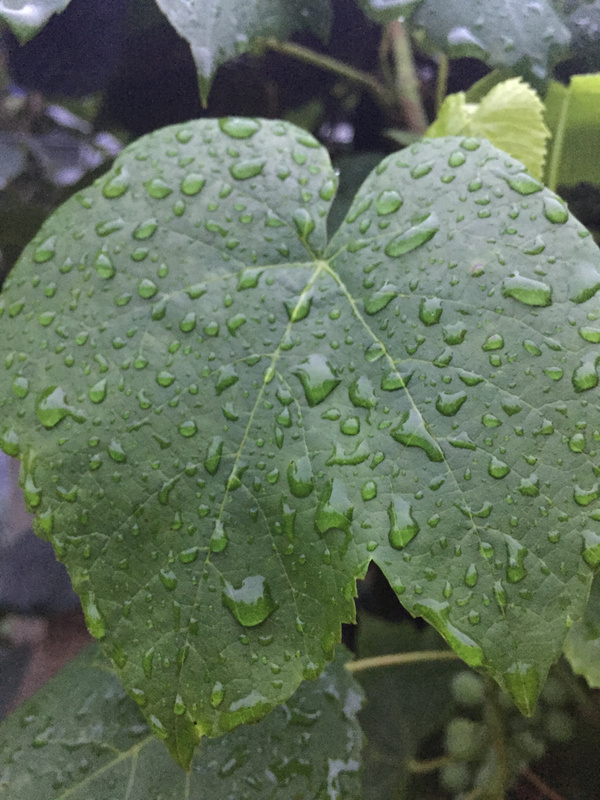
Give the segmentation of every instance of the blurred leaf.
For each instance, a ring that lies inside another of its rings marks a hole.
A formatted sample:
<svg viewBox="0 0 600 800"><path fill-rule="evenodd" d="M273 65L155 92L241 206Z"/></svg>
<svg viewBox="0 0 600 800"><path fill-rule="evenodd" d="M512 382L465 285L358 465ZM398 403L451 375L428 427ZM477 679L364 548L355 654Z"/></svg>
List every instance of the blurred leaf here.
<svg viewBox="0 0 600 800"><path fill-rule="evenodd" d="M29 0L20 4L21 7L14 7L14 3L9 0L0 0L0 19L5 21L22 44L30 40L36 33L42 29L53 14L62 12L69 4L71 0Z"/></svg>
<svg viewBox="0 0 600 800"><path fill-rule="evenodd" d="M464 663L457 661L433 661L367 670L355 673L367 696L367 703L360 715L360 722L367 738L363 754L363 800L396 800L404 795L409 775L405 768L407 760L414 758L421 743L445 723L445 710L451 706L450 680L455 671L464 670ZM411 623L393 624L362 612L360 616L357 639L357 659L393 653L447 649L441 637L431 628L419 631Z"/></svg>
<svg viewBox="0 0 600 800"><path fill-rule="evenodd" d="M570 51L579 63L583 62L584 68L577 71L592 71L600 69L600 50L599 46L600 34L600 0L571 0L565 4L563 20L566 26L570 30L572 38Z"/></svg>
<svg viewBox="0 0 600 800"><path fill-rule="evenodd" d="M256 725L245 726L217 740L204 738L188 773L176 766L163 744L150 732L133 701L128 697L96 645L91 647L67 666L37 694L0 725L0 795L7 800L57 800L65 796L73 800L101 800L126 796L129 800L207 798L245 800L312 800L341 797L345 800L360 800L359 762L362 736L356 717L362 703L361 689L343 665L349 656L342 648L317 681L304 682L293 696Z"/></svg>
<svg viewBox="0 0 600 800"><path fill-rule="evenodd" d="M526 1L520 0L506 0L482 3L478 0L423 0L422 4L406 23L418 34L428 48L446 53L450 58L469 57L480 59L491 67L509 67L526 75L530 73L541 79L545 78L551 68L565 52L570 40L570 34L547 0Z"/></svg>
<svg viewBox="0 0 600 800"><path fill-rule="evenodd" d="M546 171L546 182L550 188L561 186L570 187L584 182L600 186L600 91L600 74L573 75L568 87L554 81L550 85L545 99L546 113L546 122L553 135Z"/></svg>
<svg viewBox="0 0 600 800"><path fill-rule="evenodd" d="M305 0L301 4L287 0L263 0L259 2L248 2L244 0L156 0L158 5L178 33L190 43L191 51L197 68L200 92L203 103L206 104L215 72L221 64L236 57L250 49L257 38L274 37L283 41L298 31L307 30L324 40L328 38L332 19L330 0Z"/></svg>
<svg viewBox="0 0 600 800"><path fill-rule="evenodd" d="M22 172L25 167L27 159L23 148L14 135L10 132L0 131L0 191L4 189L8 184L12 180Z"/></svg>
<svg viewBox="0 0 600 800"><path fill-rule="evenodd" d="M595 578L591 590L589 603L583 617L572 625L565 643L564 653L572 668L575 673L584 677L592 688L600 688L600 576Z"/></svg>
<svg viewBox="0 0 600 800"><path fill-rule="evenodd" d="M359 0L359 4L367 16L376 22L383 23L389 22L397 19L401 17L407 18L423 0Z"/></svg>
<svg viewBox="0 0 600 800"><path fill-rule="evenodd" d="M466 102L466 95L461 92L447 97L442 105L438 117L424 135L431 137L454 135L465 135L487 139L496 146L522 162L534 177L541 179L546 152L546 141L550 134L543 121L543 105L536 92L519 78L514 78L495 84L479 104Z"/></svg>

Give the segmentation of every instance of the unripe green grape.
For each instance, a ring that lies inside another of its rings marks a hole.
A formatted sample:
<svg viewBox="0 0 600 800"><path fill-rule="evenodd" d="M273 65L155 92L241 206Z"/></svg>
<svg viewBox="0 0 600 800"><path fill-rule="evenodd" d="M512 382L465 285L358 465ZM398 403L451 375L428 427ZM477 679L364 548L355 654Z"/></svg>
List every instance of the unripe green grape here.
<svg viewBox="0 0 600 800"><path fill-rule="evenodd" d="M483 725L461 717L457 717L448 724L445 735L446 750L452 758L463 761L472 761L476 760L480 757L483 747L487 743L486 736L486 730Z"/></svg>
<svg viewBox="0 0 600 800"><path fill-rule="evenodd" d="M558 709L553 709L548 710L544 720L544 729L548 738L553 742L564 743L568 742L573 737L574 729L573 719L566 713Z"/></svg>
<svg viewBox="0 0 600 800"><path fill-rule="evenodd" d="M546 749L544 742L538 739L529 731L525 730L516 734L511 743L512 747L515 751L519 759L526 763L539 760L543 756Z"/></svg>
<svg viewBox="0 0 600 800"><path fill-rule="evenodd" d="M551 676L547 681L541 693L541 699L550 706L563 706L568 700L568 693L563 683L557 678Z"/></svg>
<svg viewBox="0 0 600 800"><path fill-rule="evenodd" d="M465 671L461 671L454 676L452 680L451 687L452 694L456 701L461 705L468 708L476 708L482 706L485 700L485 684L482 678L473 672Z"/></svg>
<svg viewBox="0 0 600 800"><path fill-rule="evenodd" d="M469 788L471 784L471 772L466 763L453 763L442 768L440 772L440 781L444 789L453 794L463 791Z"/></svg>

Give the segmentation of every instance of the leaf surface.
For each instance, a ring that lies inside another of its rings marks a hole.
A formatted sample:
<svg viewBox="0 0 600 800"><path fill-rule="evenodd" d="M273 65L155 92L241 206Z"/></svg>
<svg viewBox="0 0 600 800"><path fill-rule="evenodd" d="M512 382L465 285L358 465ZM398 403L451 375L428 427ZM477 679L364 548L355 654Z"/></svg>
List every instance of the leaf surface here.
<svg viewBox="0 0 600 800"><path fill-rule="evenodd" d="M401 17L407 18L423 0L359 0L359 4L367 16L377 22L384 23L396 20Z"/></svg>
<svg viewBox="0 0 600 800"><path fill-rule="evenodd" d="M348 656L342 649L316 682L305 682L288 701L255 726L244 726L218 740L204 740L193 760L188 774L175 765L161 742L152 733L96 646L92 646L0 725L0 792L14 800L99 800L125 796L130 800L163 797L175 800L234 797L238 800L287 800L292 796L312 800L341 797L360 800L359 764L362 736L356 717L362 701L361 689L343 666Z"/></svg>
<svg viewBox="0 0 600 800"><path fill-rule="evenodd" d="M564 649L564 653L572 668L575 673L584 677L591 688L600 688L600 582L597 578L592 585L589 602L583 617L572 625L567 636Z"/></svg>
<svg viewBox="0 0 600 800"><path fill-rule="evenodd" d="M424 0L406 23L434 49L447 53L451 58L470 57L480 59L491 67L511 67L526 74L533 73L538 79L546 76L551 68L564 54L570 39L570 33L547 0L525 4L518 0L505 0L499 3L482 3L477 0L459 0L449 3L444 0Z"/></svg>
<svg viewBox="0 0 600 800"><path fill-rule="evenodd" d="M21 3L21 7L10 0L0 0L0 19L5 21L22 44L28 41L43 28L53 14L62 12L71 0L31 0Z"/></svg>
<svg viewBox="0 0 600 800"><path fill-rule="evenodd" d="M51 539L82 599L90 631L102 640L124 683L180 763L187 764L201 732L214 736L260 717L290 696L302 679L319 674L340 636L340 623L354 619L355 582L374 559L408 610L433 624L467 663L490 673L530 712L550 665L562 649L569 619L582 615L595 565L588 551L599 531L594 431L600 427L592 391L598 384L599 334L590 317L600 285L600 256L591 238L557 198L493 145L457 138L431 140L385 159L365 181L339 231L326 243L326 219L337 182L326 153L309 134L286 123L229 119L170 127L137 141L122 153L108 175L56 211L23 255L0 297L2 449L22 460L21 482L40 534Z"/></svg>
<svg viewBox="0 0 600 800"><path fill-rule="evenodd" d="M329 0L309 0L299 3L286 0L195 0L157 0L157 4L180 35L189 42L198 73L199 86L202 99L206 104L214 75L219 66L247 51L257 38L275 37L283 41L299 31L308 31L323 39L327 39L331 28L332 12Z"/></svg>

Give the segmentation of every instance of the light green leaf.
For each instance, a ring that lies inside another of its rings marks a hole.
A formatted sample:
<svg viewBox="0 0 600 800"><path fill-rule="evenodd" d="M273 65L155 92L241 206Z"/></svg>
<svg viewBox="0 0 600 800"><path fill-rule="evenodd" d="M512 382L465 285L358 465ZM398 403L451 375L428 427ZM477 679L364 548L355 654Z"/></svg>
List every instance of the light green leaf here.
<svg viewBox="0 0 600 800"><path fill-rule="evenodd" d="M19 39L22 44L28 41L43 28L53 14L62 12L71 0L29 0L25 2L21 0L0 0L0 21L4 20Z"/></svg>
<svg viewBox="0 0 600 800"><path fill-rule="evenodd" d="M255 726L244 726L218 740L204 740L187 773L175 765L161 742L150 732L134 702L127 696L117 678L93 646L77 658L30 700L0 725L0 793L11 800L106 800L110 797L126 797L130 800L164 797L173 800L210 797L216 800L229 797L238 800L289 800L292 796L311 800L339 797L355 800L360 798L359 766L362 736L356 717L362 702L361 689L344 667L347 656L342 649L316 682L304 682L287 704L278 708Z"/></svg>
<svg viewBox="0 0 600 800"><path fill-rule="evenodd" d="M584 676L591 688L600 688L600 579L595 579L592 585L589 603L583 617L572 625L565 642L564 653L575 674Z"/></svg>
<svg viewBox="0 0 600 800"><path fill-rule="evenodd" d="M298 3L287 0L211 0L156 0L157 4L180 35L189 42L198 73L199 86L202 100L206 104L215 72L221 64L236 57L250 49L257 38L275 37L283 40L302 30L310 31L322 39L328 39L332 20L330 0L308 0Z"/></svg>
<svg viewBox="0 0 600 800"><path fill-rule="evenodd" d="M400 17L407 18L420 4L423 0L359 0L359 4L367 16L376 22L384 23L399 19Z"/></svg>
<svg viewBox="0 0 600 800"><path fill-rule="evenodd" d="M600 74L573 76L568 87L554 81L550 85L545 99L546 113L546 122L553 135L551 151L547 166L547 182L549 186L555 188L559 186L571 187L583 182L600 185L600 163L598 156L600 145Z"/></svg>
<svg viewBox="0 0 600 800"><path fill-rule="evenodd" d="M570 34L547 0L540 0L534 4L524 4L519 0L507 0L483 3L478 0L424 0L416 11L406 22L431 49L444 52L452 58L469 57L480 59L491 67L510 67L527 75L531 73L538 78L544 78L552 67L564 54L570 40Z"/></svg>
<svg viewBox="0 0 600 800"><path fill-rule="evenodd" d="M464 135L488 139L491 143L521 161L535 178L542 179L546 150L546 142L550 133L543 120L543 106L536 92L519 78L511 78L495 85L479 103L468 103L463 92L446 97L438 117L426 132L426 136Z"/></svg>
<svg viewBox="0 0 600 800"><path fill-rule="evenodd" d="M340 634L340 623L354 618L355 581L374 559L408 610L433 624L467 664L488 671L528 713L567 632L567 621L582 614L593 573L587 544L599 529L594 432L600 425L591 390L598 386L598 333L588 314L600 285L600 255L591 238L560 201L493 145L460 138L431 140L386 158L364 182L343 225L327 245L326 220L337 182L326 153L309 134L284 122L207 119L158 131L125 149L108 175L58 209L26 250L0 296L1 447L22 460L22 485L39 533L52 541L82 599L89 626L117 667L120 677L179 762L187 765L200 733L215 736L260 717L289 697L303 679L320 673Z"/></svg>

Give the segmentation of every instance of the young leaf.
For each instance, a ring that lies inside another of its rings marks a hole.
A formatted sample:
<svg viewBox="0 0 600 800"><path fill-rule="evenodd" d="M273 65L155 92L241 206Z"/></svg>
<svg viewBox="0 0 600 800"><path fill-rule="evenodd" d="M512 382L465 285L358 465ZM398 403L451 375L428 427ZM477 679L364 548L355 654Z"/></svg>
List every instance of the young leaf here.
<svg viewBox="0 0 600 800"><path fill-rule="evenodd" d="M15 7L14 3L4 0L0 0L0 19L5 21L22 44L28 41L43 28L53 14L62 12L71 0L31 0L25 3L21 3L21 7Z"/></svg>
<svg viewBox="0 0 600 800"><path fill-rule="evenodd" d="M289 800L290 796L315 800L326 796L360 800L359 766L362 736L356 717L363 700L360 688L343 665L349 656L342 649L316 682L304 682L287 704L276 709L256 726L244 726L218 740L204 740L186 773L175 765L160 741L152 734L115 675L93 646L72 662L30 700L0 725L0 793L11 800L53 800L64 797L100 800L118 796L136 800L151 797L167 797L171 800L206 797L242 800Z"/></svg>
<svg viewBox="0 0 600 800"><path fill-rule="evenodd" d="M600 73L590 75L573 75L568 87L554 81L550 85L545 99L546 113L546 121L553 134L550 154L547 164L547 173L546 182L552 189L560 186L571 187L583 182L600 186L600 167L597 156L600 146Z"/></svg>
<svg viewBox="0 0 600 800"><path fill-rule="evenodd" d="M424 0L406 23L435 50L441 50L452 58L471 57L480 59L491 67L509 67L527 74L532 73L538 78L545 77L564 52L570 41L570 34L547 0L524 4L519 0L506 0L482 4L477 0L456 0L450 3L445 0Z"/></svg>
<svg viewBox="0 0 600 800"><path fill-rule="evenodd" d="M591 688L600 688L600 580L596 579L592 585L589 603L583 617L572 625L565 642L564 653L572 668L575 673L584 677Z"/></svg>
<svg viewBox="0 0 600 800"><path fill-rule="evenodd" d="M426 132L426 136L434 137L450 135L463 135L484 138L523 163L534 177L541 179L546 152L546 141L551 134L543 121L543 105L536 92L519 78L511 78L495 85L478 104L467 102L465 93L461 92L447 97L441 107L438 117Z"/></svg>
<svg viewBox="0 0 600 800"><path fill-rule="evenodd" d="M330 0L307 0L301 3L291 3L286 0L269 0L263 3L249 2L245 0L156 0L158 5L178 33L189 42L198 73L199 86L202 100L206 104L215 72L221 64L246 52L257 38L270 37L285 39L302 30L310 31L325 41L329 37L332 18Z"/></svg>
<svg viewBox="0 0 600 800"><path fill-rule="evenodd" d="M285 123L233 118L174 126L140 139L121 154L109 174L57 210L24 253L0 297L2 449L23 461L21 482L40 534L51 539L82 598L89 626L179 763L187 764L202 732L214 736L262 716L289 697L303 678L319 674L339 637L341 622L353 620L355 584L372 558L379 564L407 609L431 622L468 664L490 672L529 713L552 661L561 651L569 620L582 614L592 579L591 543L599 528L594 432L600 425L590 391L598 385L599 334L588 314L600 284L600 255L591 238L560 201L500 150L472 139L435 139L386 158L363 184L343 224L327 246L326 218L337 183L326 153L309 134Z"/></svg>

